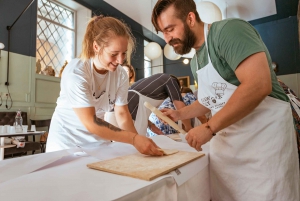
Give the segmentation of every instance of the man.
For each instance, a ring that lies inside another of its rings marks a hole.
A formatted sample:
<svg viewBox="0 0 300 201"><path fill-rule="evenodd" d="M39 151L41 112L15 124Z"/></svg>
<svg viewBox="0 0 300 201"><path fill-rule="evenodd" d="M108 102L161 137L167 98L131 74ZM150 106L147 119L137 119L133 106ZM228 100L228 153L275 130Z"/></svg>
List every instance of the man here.
<svg viewBox="0 0 300 201"><path fill-rule="evenodd" d="M139 134L146 135L148 125L152 123L148 121L151 111L144 106L144 102L148 102L155 107L158 107L165 99L169 97L173 103L176 109L180 109L185 107L181 94L179 86L179 82L176 77L168 74L159 73L146 78L144 78L136 82L129 88L128 97L128 107L131 114L132 118L135 122L134 124L136 129ZM183 123L187 131L191 129L191 120L182 120ZM161 133L158 128L154 128L157 129L153 132Z"/></svg>
<svg viewBox="0 0 300 201"><path fill-rule="evenodd" d="M175 121L199 116L211 111L213 116L207 123L191 129L186 136L188 143L197 150L201 150L201 146L210 140L210 159L212 200L240 200L244 201L251 200L299 200L299 169L297 161L297 153L295 135L293 129L291 110L287 97L277 82L276 77L271 67L271 59L267 49L257 31L248 23L239 19L228 19L208 25L202 22L196 10L196 6L193 0L159 0L154 7L152 15L152 22L156 29L164 34L165 41L172 46L178 54L185 54L192 48L196 48L196 53L191 63L192 72L198 79L198 100L191 105L176 111L167 109L161 110Z"/></svg>

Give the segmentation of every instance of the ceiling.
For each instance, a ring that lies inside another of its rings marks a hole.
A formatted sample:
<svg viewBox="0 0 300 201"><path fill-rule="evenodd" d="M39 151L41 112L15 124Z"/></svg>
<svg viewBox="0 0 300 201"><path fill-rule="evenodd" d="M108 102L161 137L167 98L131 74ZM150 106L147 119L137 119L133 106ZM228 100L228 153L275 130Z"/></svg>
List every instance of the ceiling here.
<svg viewBox="0 0 300 201"><path fill-rule="evenodd" d="M222 13L223 19L235 17L236 18L241 18L247 21L255 20L261 18L276 14L276 5L275 0L247 0L249 1L241 0L208 0L211 2L215 3L220 9ZM150 31L155 32L151 22L151 17L152 9L157 1L158 0L103 0L135 21L142 25ZM157 34L163 39L162 33ZM197 3L203 0L193 0Z"/></svg>

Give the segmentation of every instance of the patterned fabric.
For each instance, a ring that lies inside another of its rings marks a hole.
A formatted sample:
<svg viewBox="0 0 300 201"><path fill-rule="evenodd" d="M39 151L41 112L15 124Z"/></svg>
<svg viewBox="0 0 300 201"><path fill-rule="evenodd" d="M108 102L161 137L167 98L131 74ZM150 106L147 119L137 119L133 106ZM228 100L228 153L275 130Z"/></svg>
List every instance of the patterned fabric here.
<svg viewBox="0 0 300 201"><path fill-rule="evenodd" d="M293 119L294 119L294 123L297 136L298 153L299 157L299 163L300 161L300 118L295 110L292 105L293 104L291 104ZM280 85L284 90L285 93L288 94L289 94L289 91L295 96L298 101L300 101L300 100L293 91L294 90L292 90L280 80L278 78L278 81Z"/></svg>
<svg viewBox="0 0 300 201"><path fill-rule="evenodd" d="M177 133L177 131L167 124L165 124L153 113L150 114L149 120L166 135L171 134ZM186 93L186 94L183 98L185 105L189 105L193 103L197 99L195 95L191 93ZM158 110L165 108L176 110L174 105L171 101L170 98L166 98L163 103L159 106ZM153 132L148 128L147 129L147 133L149 137L157 135L157 134ZM177 122L176 122L177 124L179 123Z"/></svg>

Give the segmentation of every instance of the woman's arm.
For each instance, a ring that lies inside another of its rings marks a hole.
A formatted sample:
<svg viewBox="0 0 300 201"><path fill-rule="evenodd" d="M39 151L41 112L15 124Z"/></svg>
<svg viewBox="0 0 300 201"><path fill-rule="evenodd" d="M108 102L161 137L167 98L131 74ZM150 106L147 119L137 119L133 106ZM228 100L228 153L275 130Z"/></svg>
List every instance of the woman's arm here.
<svg viewBox="0 0 300 201"><path fill-rule="evenodd" d="M132 132L122 130L108 123L102 119L96 117L95 111L95 107L88 107L84 108L73 108L73 109L80 120L89 132L97 135L104 139L116 141L131 144L137 149L140 153L148 155L163 155L163 152L158 150L159 147L150 139Z"/></svg>
<svg viewBox="0 0 300 201"><path fill-rule="evenodd" d="M114 108L116 119L118 124L121 129L132 132L137 133L136 129L135 129L133 121L128 108L128 105L118 106L116 105Z"/></svg>

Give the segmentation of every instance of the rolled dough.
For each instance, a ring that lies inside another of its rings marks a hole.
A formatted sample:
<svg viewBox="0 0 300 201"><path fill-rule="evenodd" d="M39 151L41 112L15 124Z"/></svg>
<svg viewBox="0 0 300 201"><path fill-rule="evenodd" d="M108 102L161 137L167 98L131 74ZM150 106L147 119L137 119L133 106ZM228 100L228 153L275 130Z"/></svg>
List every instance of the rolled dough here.
<svg viewBox="0 0 300 201"><path fill-rule="evenodd" d="M174 149L160 149L158 150L163 151L164 155L171 155L176 153L179 152L178 150Z"/></svg>

